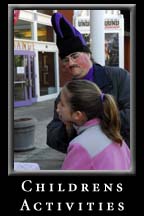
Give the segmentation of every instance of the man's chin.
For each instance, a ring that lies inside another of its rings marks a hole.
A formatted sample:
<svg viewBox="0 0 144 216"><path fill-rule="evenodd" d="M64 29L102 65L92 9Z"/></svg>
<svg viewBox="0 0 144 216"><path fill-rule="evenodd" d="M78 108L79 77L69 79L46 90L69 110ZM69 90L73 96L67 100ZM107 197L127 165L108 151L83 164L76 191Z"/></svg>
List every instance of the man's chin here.
<svg viewBox="0 0 144 216"><path fill-rule="evenodd" d="M81 79L83 78L79 75L73 75L73 78L76 79Z"/></svg>
<svg viewBox="0 0 144 216"><path fill-rule="evenodd" d="M79 68L75 67L73 67L72 69L71 67L70 73L74 76L78 75L80 73Z"/></svg>
<svg viewBox="0 0 144 216"><path fill-rule="evenodd" d="M81 77L80 74L81 73L75 72L70 73L72 74L72 75L75 79L79 79Z"/></svg>

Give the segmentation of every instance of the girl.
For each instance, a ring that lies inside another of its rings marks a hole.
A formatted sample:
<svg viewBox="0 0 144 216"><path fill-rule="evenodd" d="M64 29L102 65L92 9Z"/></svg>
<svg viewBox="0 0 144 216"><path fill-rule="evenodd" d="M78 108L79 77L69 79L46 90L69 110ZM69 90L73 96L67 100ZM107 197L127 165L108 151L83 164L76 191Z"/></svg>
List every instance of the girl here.
<svg viewBox="0 0 144 216"><path fill-rule="evenodd" d="M84 80L74 80L67 83L63 88L61 92L60 101L58 106L57 111L62 121L67 125L72 124L77 132L77 136L69 144L68 151L62 166L62 170L130 170L130 151L127 145L122 138L120 134L120 121L119 114L116 103L111 95L107 94L103 94L96 84L90 81Z"/></svg>

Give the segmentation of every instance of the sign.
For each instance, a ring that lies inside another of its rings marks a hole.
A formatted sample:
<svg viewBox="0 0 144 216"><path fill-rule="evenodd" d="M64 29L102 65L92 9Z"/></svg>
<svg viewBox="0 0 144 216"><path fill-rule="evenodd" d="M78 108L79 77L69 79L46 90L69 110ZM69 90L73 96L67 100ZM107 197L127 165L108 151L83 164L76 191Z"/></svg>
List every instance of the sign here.
<svg viewBox="0 0 144 216"><path fill-rule="evenodd" d="M109 28L116 29L120 28L120 21L117 19L107 19L109 20L105 20L105 29Z"/></svg>
<svg viewBox="0 0 144 216"><path fill-rule="evenodd" d="M17 74L24 74L24 67L17 67Z"/></svg>
<svg viewBox="0 0 144 216"><path fill-rule="evenodd" d="M112 32L110 33L105 33L105 64L111 66L119 66L119 34L117 33Z"/></svg>
<svg viewBox="0 0 144 216"><path fill-rule="evenodd" d="M14 44L14 49L19 50L25 50L30 51L34 51L34 43L30 42L20 41L16 41L15 39Z"/></svg>
<svg viewBox="0 0 144 216"><path fill-rule="evenodd" d="M104 24L105 44L105 64L111 66L118 66L123 68L124 66L124 22L123 15L121 14L105 14L104 19ZM91 46L90 43L90 16L78 16L74 17L74 25L79 32L83 35L87 43L87 45Z"/></svg>
<svg viewBox="0 0 144 216"><path fill-rule="evenodd" d="M75 27L82 33L89 33L90 31L90 18L87 16L83 17L76 17L74 21L75 23Z"/></svg>
<svg viewBox="0 0 144 216"><path fill-rule="evenodd" d="M87 31L87 33L90 33L90 18L88 17L76 17L75 22L75 27L82 33L83 31ZM120 29L120 19L116 18L105 18L104 25L105 23L105 29L110 29L108 28L115 29Z"/></svg>

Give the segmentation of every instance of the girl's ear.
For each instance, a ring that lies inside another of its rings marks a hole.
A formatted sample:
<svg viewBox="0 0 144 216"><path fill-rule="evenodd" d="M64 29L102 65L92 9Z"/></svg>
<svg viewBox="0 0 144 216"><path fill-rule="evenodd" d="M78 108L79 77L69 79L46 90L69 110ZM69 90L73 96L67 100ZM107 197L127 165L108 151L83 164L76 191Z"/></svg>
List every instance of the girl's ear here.
<svg viewBox="0 0 144 216"><path fill-rule="evenodd" d="M73 114L73 116L74 120L78 122L83 120L84 118L84 113L80 111L75 111Z"/></svg>

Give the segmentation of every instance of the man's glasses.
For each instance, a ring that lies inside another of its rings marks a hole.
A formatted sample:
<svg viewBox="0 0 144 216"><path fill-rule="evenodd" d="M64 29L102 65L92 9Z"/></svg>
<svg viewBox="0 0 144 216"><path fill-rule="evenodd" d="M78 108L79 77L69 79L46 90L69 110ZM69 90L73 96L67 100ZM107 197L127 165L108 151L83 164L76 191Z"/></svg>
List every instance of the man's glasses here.
<svg viewBox="0 0 144 216"><path fill-rule="evenodd" d="M65 64L67 64L71 58L72 61L76 61L79 57L81 53L80 52L76 52L74 53L73 53L67 56L63 59L62 58L62 63Z"/></svg>

